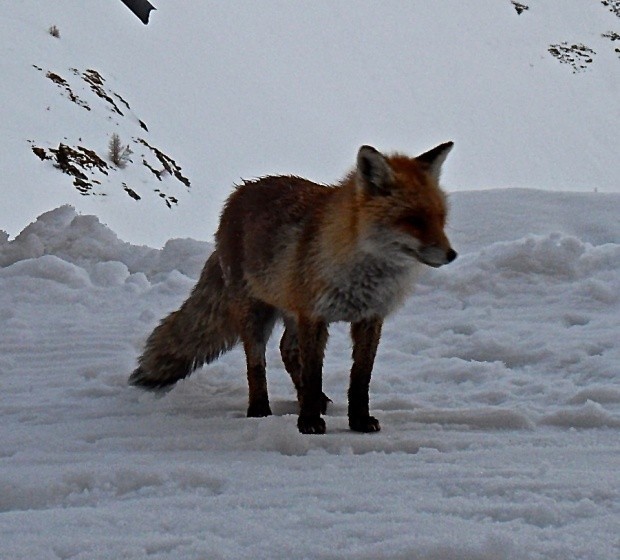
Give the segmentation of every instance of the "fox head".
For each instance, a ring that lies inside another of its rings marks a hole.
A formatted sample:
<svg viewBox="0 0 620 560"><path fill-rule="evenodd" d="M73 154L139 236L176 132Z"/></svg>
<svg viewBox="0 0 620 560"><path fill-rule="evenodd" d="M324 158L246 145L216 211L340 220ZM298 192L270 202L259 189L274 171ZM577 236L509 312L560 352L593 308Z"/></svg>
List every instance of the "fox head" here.
<svg viewBox="0 0 620 560"><path fill-rule="evenodd" d="M438 267L452 262L457 256L444 231L447 215L447 204L445 195L439 185L441 167L453 146L453 142L446 142L414 158L399 154L385 156L374 148L366 145L359 148L355 177L360 223L370 229L364 233L379 243L377 248L391 252L396 251L402 256L415 259L429 266Z"/></svg>

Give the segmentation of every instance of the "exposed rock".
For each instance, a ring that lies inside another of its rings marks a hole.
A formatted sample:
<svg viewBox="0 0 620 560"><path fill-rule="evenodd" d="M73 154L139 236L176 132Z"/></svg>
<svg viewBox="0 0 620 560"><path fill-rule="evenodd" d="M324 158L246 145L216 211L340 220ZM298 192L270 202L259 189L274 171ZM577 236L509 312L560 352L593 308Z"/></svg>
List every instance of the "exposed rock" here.
<svg viewBox="0 0 620 560"><path fill-rule="evenodd" d="M191 187L190 182L181 172L181 167L171 158L155 147L150 145L147 141L139 137L136 141L149 148L156 156L163 166L165 170L173 176L187 187ZM151 166L148 166L151 171L154 171Z"/></svg>
<svg viewBox="0 0 620 560"><path fill-rule="evenodd" d="M610 11L614 13L617 17L620 17L620 0L602 0L602 4L610 9Z"/></svg>
<svg viewBox="0 0 620 560"><path fill-rule="evenodd" d="M570 44L566 42L557 44L553 44L549 46L548 51L562 63L570 65L573 69L573 73L584 71L593 62L593 58L596 54L596 52L582 43Z"/></svg>
<svg viewBox="0 0 620 560"><path fill-rule="evenodd" d="M115 166L110 165L94 150L84 147L80 137L78 145L70 146L66 136L57 148L45 148L30 141L32 152L42 161L51 161L54 167L71 177L74 187L83 195L106 195L101 184L109 185L111 176L117 173L122 173L124 168L131 164L135 174L135 163L127 156L137 149L149 148L146 153L141 154L141 164L163 184L168 176L182 183L186 188L190 187L190 180L183 175L181 168L175 160L143 138L132 138L131 145L119 146L119 157ZM134 125L148 132L146 124L134 115L128 101L111 89L100 72L91 68L81 71L76 68L68 68L67 80L57 72L47 71L36 65L32 66L59 87L63 96L77 105L90 111L97 108L97 98L104 102L104 107L109 108L113 113L106 118L104 126L118 125L121 118L130 119ZM165 192L157 187L153 192L170 208L178 204L178 198ZM140 200L144 197L122 180L121 187L134 200ZM96 97L90 97L89 91L83 86L82 81L86 83L91 91ZM79 91L81 95L89 100L90 104L83 98L74 92ZM107 136L106 132L102 129L102 136ZM104 176L109 178L102 183ZM117 133L113 131L112 138Z"/></svg>
<svg viewBox="0 0 620 560"><path fill-rule="evenodd" d="M46 73L46 77L56 84L62 89L64 90L65 94L71 101L84 108L90 111L91 109L89 105L83 100L73 92L69 84L66 80L56 73L49 71Z"/></svg>

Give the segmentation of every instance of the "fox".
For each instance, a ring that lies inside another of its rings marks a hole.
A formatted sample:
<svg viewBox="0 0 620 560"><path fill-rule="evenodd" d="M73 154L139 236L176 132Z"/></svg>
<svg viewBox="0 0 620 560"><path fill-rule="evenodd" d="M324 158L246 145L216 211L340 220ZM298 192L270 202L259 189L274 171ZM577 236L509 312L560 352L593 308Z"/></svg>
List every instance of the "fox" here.
<svg viewBox="0 0 620 560"><path fill-rule="evenodd" d="M241 343L245 352L249 393L247 417L265 417L272 414L267 387L265 350L276 321L283 321L284 328L279 347L282 360L296 390L299 409L297 428L303 434L322 434L326 432L325 416L329 399L323 391L322 382L324 356L330 323L349 322L352 342L352 362L348 392L348 424L352 431L367 433L380 431L380 423L369 411L369 389L371 376L385 318L399 307L412 290L421 267L442 267L458 258L445 232L448 210L447 197L439 184L441 168L454 142L445 142L415 158L399 153L384 154L366 144L359 148L354 168L339 182L328 186L293 175L268 176L240 183L225 202L215 236L215 248L206 262L195 287L180 308L166 316L151 333L128 383L132 385L155 390L167 388Z"/></svg>

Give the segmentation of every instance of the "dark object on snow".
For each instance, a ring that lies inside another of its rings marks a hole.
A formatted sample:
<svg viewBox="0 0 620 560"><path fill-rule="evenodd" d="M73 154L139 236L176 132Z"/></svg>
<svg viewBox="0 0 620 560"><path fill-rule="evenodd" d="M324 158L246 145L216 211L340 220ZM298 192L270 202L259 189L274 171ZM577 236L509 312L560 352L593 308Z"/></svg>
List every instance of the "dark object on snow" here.
<svg viewBox="0 0 620 560"><path fill-rule="evenodd" d="M148 23L149 17L151 10L157 9L147 0L120 0L146 25Z"/></svg>
<svg viewBox="0 0 620 560"><path fill-rule="evenodd" d="M515 8L519 16L523 12L527 10L529 10L529 6L520 3L515 0L511 0L511 2Z"/></svg>

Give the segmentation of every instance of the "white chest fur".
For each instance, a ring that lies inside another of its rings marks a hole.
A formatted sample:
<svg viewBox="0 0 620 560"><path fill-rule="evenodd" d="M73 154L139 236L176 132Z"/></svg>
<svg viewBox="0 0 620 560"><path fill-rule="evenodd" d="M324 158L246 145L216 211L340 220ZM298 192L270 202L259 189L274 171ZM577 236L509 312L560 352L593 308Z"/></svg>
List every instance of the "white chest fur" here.
<svg viewBox="0 0 620 560"><path fill-rule="evenodd" d="M372 316L384 317L397 308L413 287L419 264L410 258L395 258L389 254L379 256L373 253L360 253L354 260L338 267L330 266L324 277L328 281L328 286L315 303L315 313L329 322L344 321L353 322Z"/></svg>

